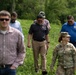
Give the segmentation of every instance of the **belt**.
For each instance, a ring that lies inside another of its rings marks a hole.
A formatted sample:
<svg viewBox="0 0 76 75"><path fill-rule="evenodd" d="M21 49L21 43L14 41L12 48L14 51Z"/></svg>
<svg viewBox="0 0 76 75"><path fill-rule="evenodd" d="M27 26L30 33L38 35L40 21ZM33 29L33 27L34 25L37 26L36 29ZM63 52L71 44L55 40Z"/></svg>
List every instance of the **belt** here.
<svg viewBox="0 0 76 75"><path fill-rule="evenodd" d="M11 66L13 65L11 64L5 65L1 64L0 63L0 68L12 67Z"/></svg>
<svg viewBox="0 0 76 75"><path fill-rule="evenodd" d="M41 42L45 41L45 39L41 40L37 40L33 39L36 41Z"/></svg>

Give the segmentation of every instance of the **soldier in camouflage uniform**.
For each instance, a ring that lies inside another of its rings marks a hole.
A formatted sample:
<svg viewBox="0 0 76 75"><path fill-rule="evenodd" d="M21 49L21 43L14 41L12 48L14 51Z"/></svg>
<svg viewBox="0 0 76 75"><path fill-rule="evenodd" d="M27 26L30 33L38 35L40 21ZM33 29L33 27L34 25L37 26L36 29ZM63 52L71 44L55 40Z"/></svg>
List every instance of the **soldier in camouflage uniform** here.
<svg viewBox="0 0 76 75"><path fill-rule="evenodd" d="M55 48L53 52L53 56L51 66L50 65L51 71L52 71L56 61L57 58L58 61L57 66L56 75L74 75L76 63L76 50L74 46L72 45L74 44L69 43L70 37L70 35L66 32L61 32L60 36L58 41L60 42Z"/></svg>

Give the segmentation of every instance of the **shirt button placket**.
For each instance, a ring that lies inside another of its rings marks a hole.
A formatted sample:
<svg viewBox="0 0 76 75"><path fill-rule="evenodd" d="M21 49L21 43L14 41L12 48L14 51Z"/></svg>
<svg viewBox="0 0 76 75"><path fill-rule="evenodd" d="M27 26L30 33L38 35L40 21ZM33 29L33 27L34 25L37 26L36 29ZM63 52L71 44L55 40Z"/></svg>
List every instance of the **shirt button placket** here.
<svg viewBox="0 0 76 75"><path fill-rule="evenodd" d="M3 42L4 40L3 49L3 60L4 62L5 54L5 35L4 33L4 37Z"/></svg>

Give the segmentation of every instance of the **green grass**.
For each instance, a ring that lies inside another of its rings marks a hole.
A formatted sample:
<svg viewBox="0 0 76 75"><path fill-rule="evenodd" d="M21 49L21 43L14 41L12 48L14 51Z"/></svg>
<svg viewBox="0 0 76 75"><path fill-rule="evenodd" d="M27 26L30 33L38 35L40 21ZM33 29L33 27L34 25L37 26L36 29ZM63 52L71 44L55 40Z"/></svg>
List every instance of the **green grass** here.
<svg viewBox="0 0 76 75"><path fill-rule="evenodd" d="M39 73L36 74L34 70L33 57L32 49L31 48L27 48L27 38L28 32L30 25L34 22L31 20L19 20L21 23L23 31L25 38L26 54L26 57L24 61L24 64L17 69L17 75L41 75L41 71L40 69ZM51 24L51 29L49 35L50 42L48 51L47 56L47 67L48 75L51 75L50 70L50 65L52 57L52 52L55 46L57 45L58 41L58 37L61 27L61 26L55 24Z"/></svg>

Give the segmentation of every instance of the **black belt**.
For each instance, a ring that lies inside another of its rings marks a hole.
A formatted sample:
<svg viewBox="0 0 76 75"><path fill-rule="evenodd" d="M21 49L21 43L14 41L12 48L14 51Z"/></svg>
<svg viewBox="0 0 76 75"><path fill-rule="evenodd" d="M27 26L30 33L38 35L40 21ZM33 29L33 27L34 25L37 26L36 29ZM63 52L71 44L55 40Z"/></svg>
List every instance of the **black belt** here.
<svg viewBox="0 0 76 75"><path fill-rule="evenodd" d="M33 39L36 41L40 42L45 41L45 39L41 40L37 40Z"/></svg>
<svg viewBox="0 0 76 75"><path fill-rule="evenodd" d="M13 65L11 64L5 65L1 64L0 63L0 68L12 67L11 66Z"/></svg>

